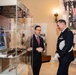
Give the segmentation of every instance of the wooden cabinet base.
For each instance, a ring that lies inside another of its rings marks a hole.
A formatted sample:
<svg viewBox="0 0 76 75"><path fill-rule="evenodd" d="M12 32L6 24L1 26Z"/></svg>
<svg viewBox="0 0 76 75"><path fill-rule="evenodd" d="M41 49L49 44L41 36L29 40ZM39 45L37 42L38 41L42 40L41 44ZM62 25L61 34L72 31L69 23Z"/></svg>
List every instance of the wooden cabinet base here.
<svg viewBox="0 0 76 75"><path fill-rule="evenodd" d="M76 51L74 51L74 58L76 58Z"/></svg>
<svg viewBox="0 0 76 75"><path fill-rule="evenodd" d="M49 62L51 60L51 56L49 55L42 55L42 63L47 62Z"/></svg>
<svg viewBox="0 0 76 75"><path fill-rule="evenodd" d="M0 74L2 72L9 67L9 59L4 58L0 58Z"/></svg>

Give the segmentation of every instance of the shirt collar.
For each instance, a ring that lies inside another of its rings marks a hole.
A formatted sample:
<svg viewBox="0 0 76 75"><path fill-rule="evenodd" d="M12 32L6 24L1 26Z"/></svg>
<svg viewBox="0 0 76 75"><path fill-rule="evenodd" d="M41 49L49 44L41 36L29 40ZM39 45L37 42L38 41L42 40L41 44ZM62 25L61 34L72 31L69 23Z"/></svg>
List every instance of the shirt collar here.
<svg viewBox="0 0 76 75"><path fill-rule="evenodd" d="M67 28L66 26L61 32L64 32Z"/></svg>
<svg viewBox="0 0 76 75"><path fill-rule="evenodd" d="M34 34L36 38L39 37L38 35Z"/></svg>

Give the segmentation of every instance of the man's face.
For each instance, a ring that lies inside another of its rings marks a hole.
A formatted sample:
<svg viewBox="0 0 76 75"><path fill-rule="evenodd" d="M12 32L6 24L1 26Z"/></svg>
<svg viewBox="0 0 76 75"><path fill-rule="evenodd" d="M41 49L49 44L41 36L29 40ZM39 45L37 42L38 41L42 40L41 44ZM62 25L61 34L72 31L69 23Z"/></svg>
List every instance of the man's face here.
<svg viewBox="0 0 76 75"><path fill-rule="evenodd" d="M64 29L66 25L63 23L58 22L57 24L57 28L61 31Z"/></svg>
<svg viewBox="0 0 76 75"><path fill-rule="evenodd" d="M35 30L35 34L38 35L40 35L41 31L41 28L39 27L38 26Z"/></svg>

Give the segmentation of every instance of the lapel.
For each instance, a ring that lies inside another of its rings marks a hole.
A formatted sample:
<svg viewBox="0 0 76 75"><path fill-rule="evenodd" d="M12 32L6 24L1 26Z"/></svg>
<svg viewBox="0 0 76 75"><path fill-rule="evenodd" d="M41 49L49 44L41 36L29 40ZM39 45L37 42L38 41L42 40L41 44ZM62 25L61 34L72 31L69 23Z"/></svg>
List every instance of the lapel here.
<svg viewBox="0 0 76 75"><path fill-rule="evenodd" d="M63 34L67 32L68 28L67 28L61 33Z"/></svg>
<svg viewBox="0 0 76 75"><path fill-rule="evenodd" d="M66 33L68 29L67 27L63 32L61 32L59 37L60 37L65 34L66 34Z"/></svg>
<svg viewBox="0 0 76 75"><path fill-rule="evenodd" d="M41 46L41 39L39 35L40 43Z"/></svg>

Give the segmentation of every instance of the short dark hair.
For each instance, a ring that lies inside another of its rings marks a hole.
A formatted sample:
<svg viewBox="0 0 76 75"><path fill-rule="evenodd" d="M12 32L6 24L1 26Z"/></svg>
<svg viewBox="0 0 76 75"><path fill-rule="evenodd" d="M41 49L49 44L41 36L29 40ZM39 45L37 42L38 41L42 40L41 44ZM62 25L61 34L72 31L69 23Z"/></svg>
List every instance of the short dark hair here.
<svg viewBox="0 0 76 75"><path fill-rule="evenodd" d="M64 23L66 26L66 21L64 19L60 19L56 22L59 23L57 22Z"/></svg>
<svg viewBox="0 0 76 75"><path fill-rule="evenodd" d="M41 26L37 25L36 25L34 29L36 30L39 26L41 29Z"/></svg>

